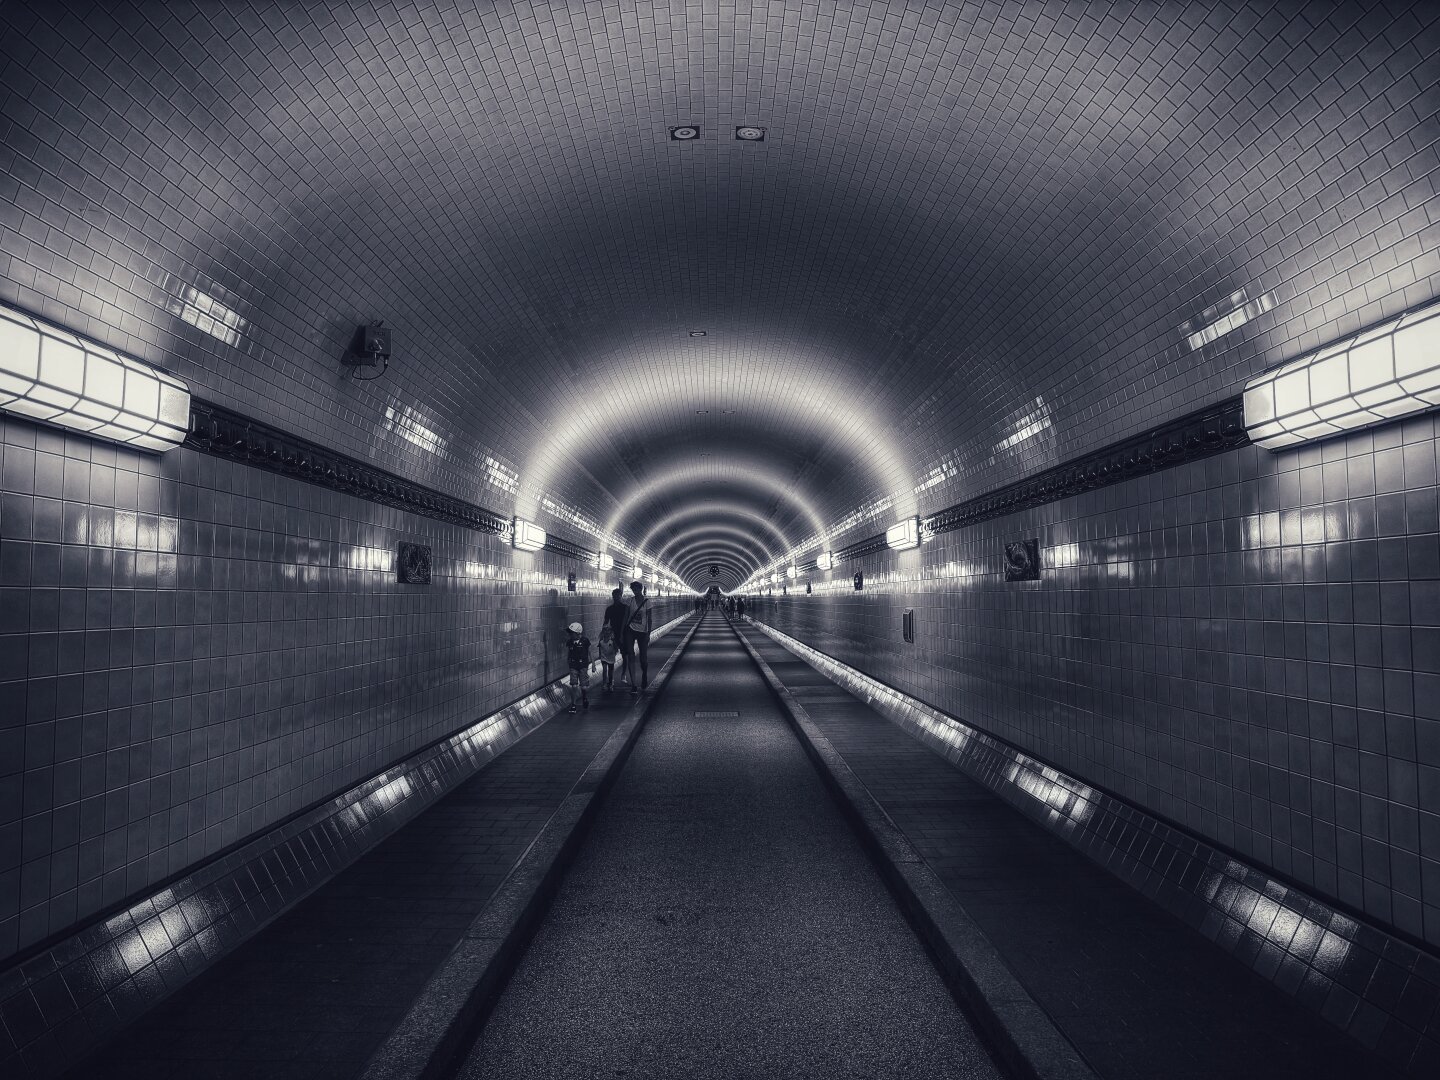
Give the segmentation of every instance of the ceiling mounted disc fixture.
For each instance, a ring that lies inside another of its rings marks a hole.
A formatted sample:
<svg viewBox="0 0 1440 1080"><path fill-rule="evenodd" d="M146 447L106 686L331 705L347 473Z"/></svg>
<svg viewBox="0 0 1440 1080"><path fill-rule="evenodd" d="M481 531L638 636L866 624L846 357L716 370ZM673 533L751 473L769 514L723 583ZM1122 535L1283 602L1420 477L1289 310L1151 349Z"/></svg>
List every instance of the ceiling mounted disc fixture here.
<svg viewBox="0 0 1440 1080"><path fill-rule="evenodd" d="M707 336L707 331L701 330L689 330L689 336L693 338L698 338Z"/></svg>
<svg viewBox="0 0 1440 1080"><path fill-rule="evenodd" d="M742 141L765 141L766 128L755 126L737 126L735 129L735 139Z"/></svg>
<svg viewBox="0 0 1440 1080"><path fill-rule="evenodd" d="M699 138L700 130L697 126L689 125L670 127L670 138L674 141L692 141Z"/></svg>

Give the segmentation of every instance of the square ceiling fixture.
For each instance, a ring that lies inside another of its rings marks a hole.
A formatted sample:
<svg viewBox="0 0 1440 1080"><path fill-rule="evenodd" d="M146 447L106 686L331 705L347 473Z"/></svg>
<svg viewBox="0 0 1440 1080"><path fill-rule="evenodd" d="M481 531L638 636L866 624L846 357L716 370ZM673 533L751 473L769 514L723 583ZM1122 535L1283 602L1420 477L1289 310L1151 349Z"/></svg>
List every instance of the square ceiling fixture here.
<svg viewBox="0 0 1440 1080"><path fill-rule="evenodd" d="M767 128L763 127L750 125L743 125L735 127L735 140L742 141L758 142L765 141Z"/></svg>
<svg viewBox="0 0 1440 1080"><path fill-rule="evenodd" d="M832 569L834 562L833 552L829 550L824 550L816 558L816 564L818 569L823 570L828 570Z"/></svg>
<svg viewBox="0 0 1440 1080"><path fill-rule="evenodd" d="M698 139L700 135L700 128L696 125L682 125L669 128L670 139L673 141L693 141Z"/></svg>

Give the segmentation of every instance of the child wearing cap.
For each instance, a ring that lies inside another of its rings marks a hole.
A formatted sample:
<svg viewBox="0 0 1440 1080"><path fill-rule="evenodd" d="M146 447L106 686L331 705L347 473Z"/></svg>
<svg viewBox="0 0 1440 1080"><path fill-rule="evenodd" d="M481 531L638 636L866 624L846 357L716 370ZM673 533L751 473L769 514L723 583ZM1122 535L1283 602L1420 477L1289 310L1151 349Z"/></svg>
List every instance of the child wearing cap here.
<svg viewBox="0 0 1440 1080"><path fill-rule="evenodd" d="M577 709L576 698L578 694L581 703L588 709L588 697L591 641L584 635L582 623L578 622L569 623L567 637L567 658L571 696L570 713L575 713Z"/></svg>

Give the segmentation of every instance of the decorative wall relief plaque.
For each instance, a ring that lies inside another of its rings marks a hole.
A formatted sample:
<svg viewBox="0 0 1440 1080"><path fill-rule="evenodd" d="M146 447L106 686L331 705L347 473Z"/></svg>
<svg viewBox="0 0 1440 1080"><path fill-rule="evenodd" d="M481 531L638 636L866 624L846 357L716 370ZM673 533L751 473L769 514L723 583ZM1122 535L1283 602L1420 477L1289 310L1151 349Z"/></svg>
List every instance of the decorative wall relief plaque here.
<svg viewBox="0 0 1440 1080"><path fill-rule="evenodd" d="M397 558L397 573L399 582L409 584L429 584L431 580L431 561L432 549L428 546L401 542L398 547Z"/></svg>
<svg viewBox="0 0 1440 1080"><path fill-rule="evenodd" d="M1037 538L1007 543L1005 549L1005 580L1012 581L1038 580L1040 576L1040 555Z"/></svg>

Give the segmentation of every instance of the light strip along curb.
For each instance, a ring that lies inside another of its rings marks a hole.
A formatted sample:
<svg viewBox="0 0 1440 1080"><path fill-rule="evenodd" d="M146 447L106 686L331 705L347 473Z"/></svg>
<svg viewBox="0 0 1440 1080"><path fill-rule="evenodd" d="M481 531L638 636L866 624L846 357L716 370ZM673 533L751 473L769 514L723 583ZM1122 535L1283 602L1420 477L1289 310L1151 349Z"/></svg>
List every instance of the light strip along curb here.
<svg viewBox="0 0 1440 1080"><path fill-rule="evenodd" d="M599 798L610 786L624 764L671 673L702 621L698 619L672 652L641 699L634 703L514 866L365 1067L360 1080L435 1080L452 1074L458 1069L533 938L596 812Z"/></svg>
<svg viewBox="0 0 1440 1080"><path fill-rule="evenodd" d="M733 622L731 627L767 681L805 749L859 833L866 848L913 927L930 950L945 981L1012 1077L1028 1080L1098 1080L1097 1074L1016 978L993 945L895 823L743 633Z"/></svg>

